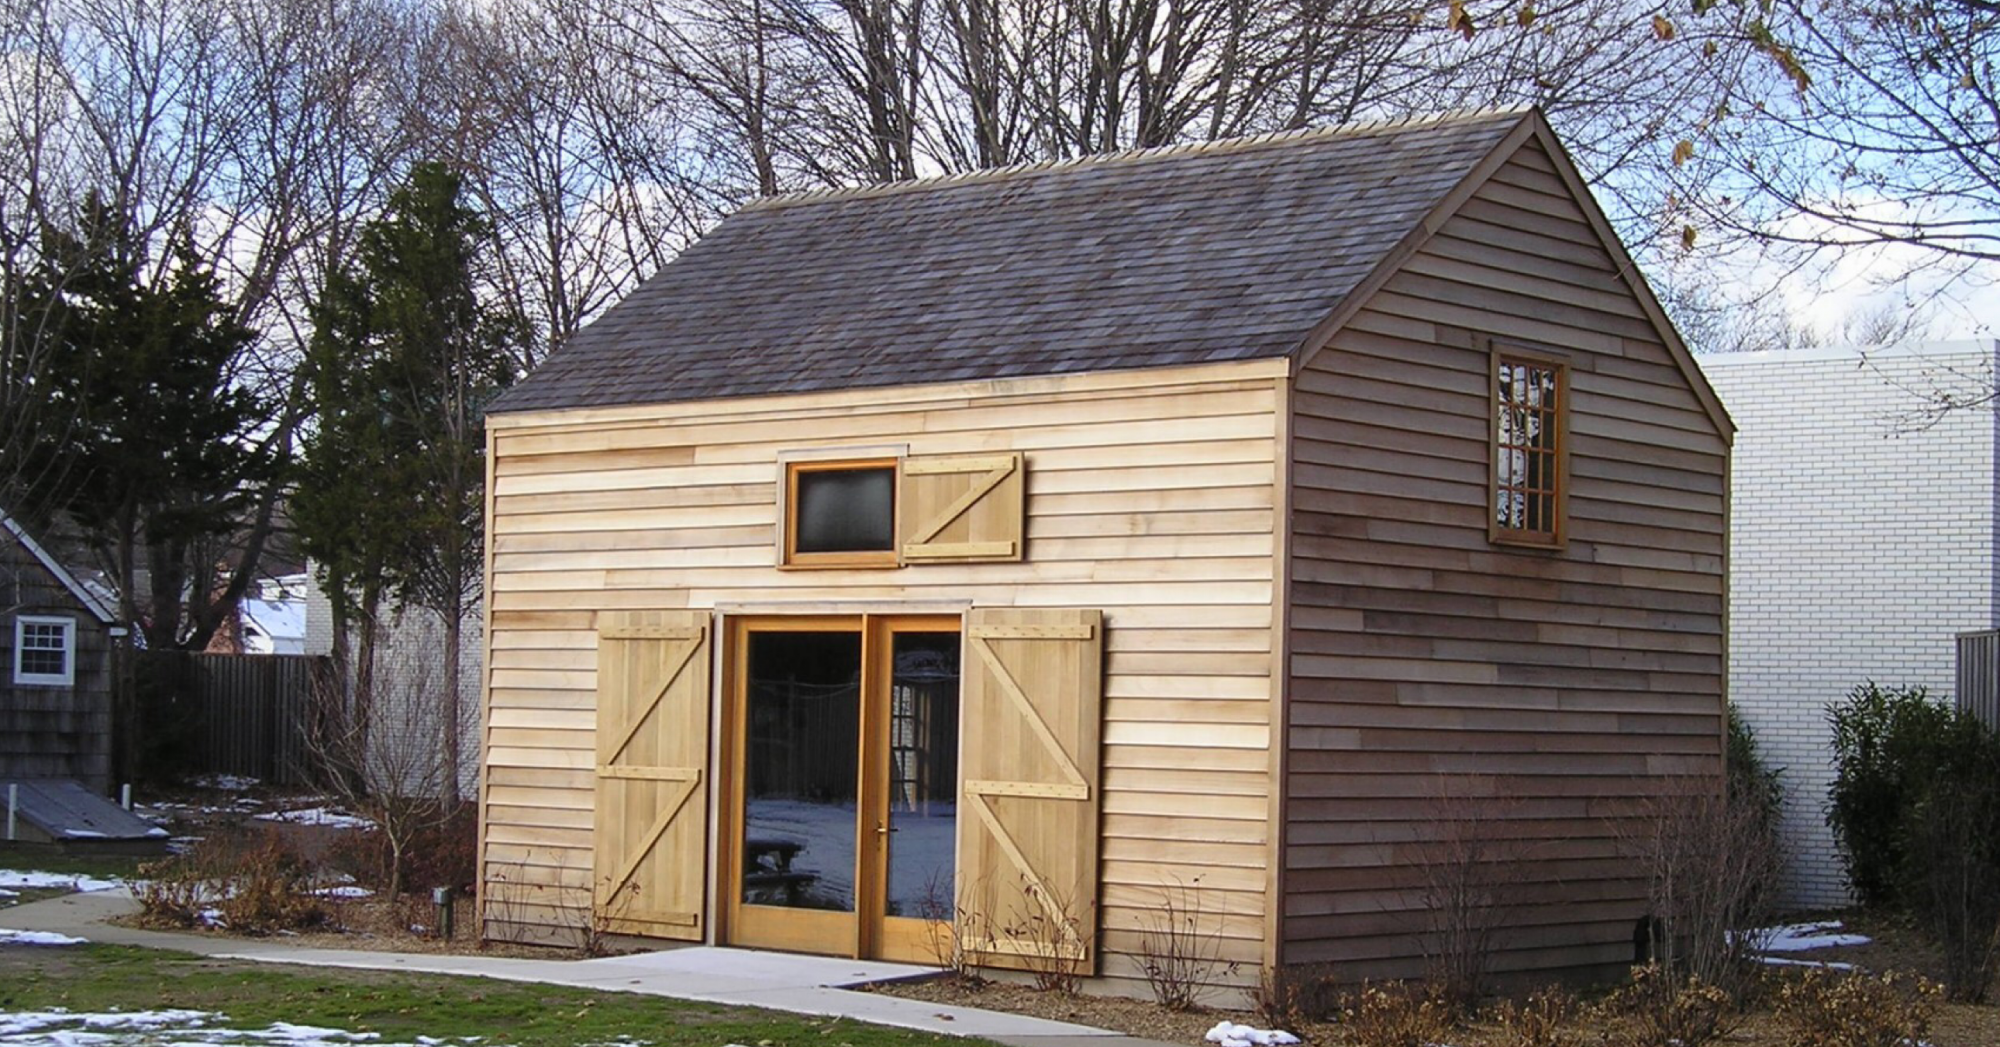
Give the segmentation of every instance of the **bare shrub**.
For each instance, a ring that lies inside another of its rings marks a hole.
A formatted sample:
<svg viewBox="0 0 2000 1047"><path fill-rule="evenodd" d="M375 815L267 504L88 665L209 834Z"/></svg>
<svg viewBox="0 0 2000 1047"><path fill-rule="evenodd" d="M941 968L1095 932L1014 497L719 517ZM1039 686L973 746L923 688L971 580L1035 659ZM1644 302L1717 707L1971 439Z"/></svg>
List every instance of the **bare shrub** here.
<svg viewBox="0 0 2000 1047"><path fill-rule="evenodd" d="M1550 986L1529 994L1523 1001L1503 1000L1491 1010L1491 1019L1500 1028L1494 1047L1581 1047L1584 1035L1572 1025L1581 1009L1575 996L1558 986Z"/></svg>
<svg viewBox="0 0 2000 1047"><path fill-rule="evenodd" d="M1196 1010L1219 970L1233 974L1237 964L1221 960L1222 937L1219 914L1212 921L1204 911L1199 876L1187 883L1177 883L1162 889L1161 906L1148 912L1140 940L1140 963L1157 1003L1170 1011Z"/></svg>
<svg viewBox="0 0 2000 1047"><path fill-rule="evenodd" d="M1774 1009L1783 1028L1785 1047L1905 1047L1925 1043L1942 989L1935 983L1890 972L1879 977L1815 969L1787 981L1779 991Z"/></svg>
<svg viewBox="0 0 2000 1047"><path fill-rule="evenodd" d="M1469 1014L1486 992L1496 936L1510 921L1514 911L1511 901L1526 878L1520 843L1509 834L1507 820L1520 807L1491 776L1440 777L1423 823L1430 837L1415 849L1413 865L1419 876L1419 896L1427 922L1420 938L1430 984L1455 1015Z"/></svg>
<svg viewBox="0 0 2000 1047"><path fill-rule="evenodd" d="M1728 1035L1740 1021L1740 1014L1730 993L1690 972L1682 972L1653 962L1633 969L1631 982L1614 993L1609 1002L1610 1010L1627 1018L1626 1023L1606 1035L1609 1047L1701 1047Z"/></svg>
<svg viewBox="0 0 2000 1047"><path fill-rule="evenodd" d="M976 971L972 953L967 943L984 937L987 932L986 921L976 908L951 893L951 876L934 872L926 882L924 894L918 903L917 917L923 921L927 949L937 966L947 971L950 978L964 987L982 985L986 981ZM968 887L965 892L969 897L975 893Z"/></svg>
<svg viewBox="0 0 2000 1047"><path fill-rule="evenodd" d="M1350 1042L1356 1047L1430 1047L1444 1040L1451 1027L1453 1014L1451 1005L1430 987L1399 982L1379 985L1364 985L1361 990L1347 997L1343 1003L1341 1014Z"/></svg>
<svg viewBox="0 0 2000 1047"><path fill-rule="evenodd" d="M259 935L318 928L328 923L329 913L324 899L315 894L311 864L276 832L266 833L256 844L239 851L225 875L226 895L215 904L228 928L239 933Z"/></svg>
<svg viewBox="0 0 2000 1047"><path fill-rule="evenodd" d="M1042 882L1030 882L1022 886L1023 904L998 925L1000 941L1006 943L1008 952L1021 958L1037 989L1071 996L1079 990L1086 971L1085 961L1095 940L1095 915L1088 904L1080 901L1081 892L1060 890Z"/></svg>
<svg viewBox="0 0 2000 1047"><path fill-rule="evenodd" d="M1260 974L1259 982L1252 994L1254 1016L1258 1024L1267 1028L1297 1029L1309 1023L1323 1022L1338 1016L1342 1003L1332 964L1318 963L1267 967Z"/></svg>
<svg viewBox="0 0 2000 1047"><path fill-rule="evenodd" d="M203 913L212 910L221 897L222 886L189 854L141 865L137 871L143 879L133 887L144 922L178 928L192 928L204 923Z"/></svg>
<svg viewBox="0 0 2000 1047"><path fill-rule="evenodd" d="M398 659L392 673L386 665L370 665L365 675L371 680L368 709L359 708L337 672L315 678L313 698L317 728L308 738L313 762L330 770L323 785L346 806L364 814L376 825L374 878L389 895L400 894L411 885L412 875L469 877L472 861L474 816L469 805L439 798L455 791L455 765L444 752L443 740L457 729L448 732L434 666L440 658L409 657ZM417 888L460 885L450 882L415 882Z"/></svg>
<svg viewBox="0 0 2000 1047"><path fill-rule="evenodd" d="M1625 842L1646 877L1655 961L1673 971L1685 973L1702 986L1718 988L1733 998L1752 989L1757 971L1752 957L1760 943L1743 930L1768 924L1773 888L1783 868L1775 830L1752 797L1725 789L1720 778L1665 779L1662 789L1641 804L1636 829L1627 826Z"/></svg>

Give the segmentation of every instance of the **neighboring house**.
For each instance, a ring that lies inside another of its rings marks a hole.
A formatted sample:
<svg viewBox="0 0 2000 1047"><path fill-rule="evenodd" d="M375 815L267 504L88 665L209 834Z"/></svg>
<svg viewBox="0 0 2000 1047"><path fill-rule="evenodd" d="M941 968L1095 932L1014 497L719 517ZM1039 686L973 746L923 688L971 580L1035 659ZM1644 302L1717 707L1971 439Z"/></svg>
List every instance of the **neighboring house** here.
<svg viewBox="0 0 2000 1047"><path fill-rule="evenodd" d="M444 634L442 617L419 608L387 608L377 634L375 658L375 696L367 742L382 776L400 781L404 788L429 792L441 788L440 740L442 736L441 670ZM460 626L464 644L460 652L460 794L468 799L476 794L478 778L483 619L475 607ZM321 587L318 575L310 566L299 586L303 653L330 656L334 653L332 606ZM350 664L344 678L352 682L355 672ZM349 657L356 653L350 641Z"/></svg>
<svg viewBox="0 0 2000 1047"><path fill-rule="evenodd" d="M1346 979L1417 974L1428 910L1417 883L1452 810L1518 831L1497 965L1506 972L1607 974L1631 961L1645 888L1620 843L1631 813L1664 790L1719 790L1729 421L1539 113L1359 125L759 201L723 222L546 361L490 413L489 648L482 819L484 935L565 938L584 926L661 938L934 962L939 917L981 966L1074 965L1101 991L1143 991L1142 940L1170 904L1201 907L1203 933L1244 985L1268 965L1330 961Z"/></svg>
<svg viewBox="0 0 2000 1047"><path fill-rule="evenodd" d="M1964 395L1992 389L2000 343L1981 340L1877 349L1834 348L1704 356L1701 365L1740 427L1732 471L1730 693L1755 731L1766 762L1784 770L1783 828L1790 863L1785 901L1803 907L1848 904L1846 877L1823 813L1834 766L1826 709L1868 679L1885 686L1922 686L1946 700L1954 687L1954 633L2000 625L2000 511L1996 511L2000 434L1990 406L1927 415L1936 392Z"/></svg>
<svg viewBox="0 0 2000 1047"><path fill-rule="evenodd" d="M0 778L72 778L101 796L111 789L113 730L113 644L123 633L108 605L82 584L12 517L0 512L0 586L0 608L5 611L0 637L5 650L0 679Z"/></svg>

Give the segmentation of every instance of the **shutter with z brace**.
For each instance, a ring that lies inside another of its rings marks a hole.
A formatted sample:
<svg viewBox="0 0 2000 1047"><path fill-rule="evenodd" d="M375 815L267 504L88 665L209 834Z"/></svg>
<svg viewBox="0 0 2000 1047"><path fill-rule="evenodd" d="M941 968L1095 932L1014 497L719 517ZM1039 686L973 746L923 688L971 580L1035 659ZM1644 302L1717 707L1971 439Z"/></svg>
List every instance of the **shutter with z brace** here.
<svg viewBox="0 0 2000 1047"><path fill-rule="evenodd" d="M904 562L959 562L1018 561L1023 558L1024 464L1020 453L964 456L912 456L901 463L900 517L903 527L898 545Z"/></svg>
<svg viewBox="0 0 2000 1047"><path fill-rule="evenodd" d="M594 917L602 927L613 932L687 940L701 940L705 880L710 667L709 616L706 612L648 611L600 614L593 890Z"/></svg>
<svg viewBox="0 0 2000 1047"><path fill-rule="evenodd" d="M1086 975L1094 970L1100 793L1101 611L977 608L967 614L962 700L961 797L958 870L961 904L971 916L958 929L974 962L992 966L1042 968L1053 962Z"/></svg>

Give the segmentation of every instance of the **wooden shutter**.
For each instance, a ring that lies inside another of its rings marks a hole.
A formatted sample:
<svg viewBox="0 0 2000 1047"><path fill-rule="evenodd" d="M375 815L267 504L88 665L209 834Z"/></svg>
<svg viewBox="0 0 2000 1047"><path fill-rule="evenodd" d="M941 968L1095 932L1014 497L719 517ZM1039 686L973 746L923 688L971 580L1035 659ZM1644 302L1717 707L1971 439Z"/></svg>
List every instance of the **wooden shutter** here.
<svg viewBox="0 0 2000 1047"><path fill-rule="evenodd" d="M966 916L959 929L977 963L1028 968L1055 960L1088 974L1094 967L1100 791L1101 615L1099 611L986 608L968 612L962 692L961 793L958 876Z"/></svg>
<svg viewBox="0 0 2000 1047"><path fill-rule="evenodd" d="M706 612L648 611L600 614L598 634L598 698L593 890L594 915L604 929L614 932L701 941L706 859L710 688L709 616Z"/></svg>
<svg viewBox="0 0 2000 1047"><path fill-rule="evenodd" d="M901 464L900 515L902 530L898 546L905 562L1019 561L1023 558L1024 464L1021 455L1017 454L908 457Z"/></svg>

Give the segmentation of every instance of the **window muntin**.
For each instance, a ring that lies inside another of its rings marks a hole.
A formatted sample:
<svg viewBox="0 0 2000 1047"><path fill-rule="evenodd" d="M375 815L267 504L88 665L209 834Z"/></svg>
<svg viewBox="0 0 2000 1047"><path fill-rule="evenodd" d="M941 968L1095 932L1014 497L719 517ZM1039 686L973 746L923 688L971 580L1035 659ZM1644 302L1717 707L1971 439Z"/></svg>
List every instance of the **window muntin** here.
<svg viewBox="0 0 2000 1047"><path fill-rule="evenodd" d="M1560 362L1501 351L1495 354L1493 376L1493 453L1492 514L1490 535L1494 541L1551 546L1562 542L1564 499L1564 412L1566 408L1566 372Z"/></svg>
<svg viewBox="0 0 2000 1047"><path fill-rule="evenodd" d="M15 620L14 683L25 685L72 686L74 677L75 621L69 618L20 615Z"/></svg>
<svg viewBox="0 0 2000 1047"><path fill-rule="evenodd" d="M897 460L883 459L792 462L786 466L785 564L797 566L894 566L897 562L895 543Z"/></svg>

